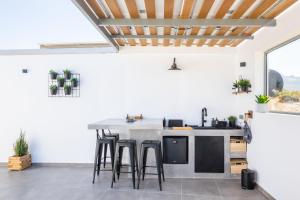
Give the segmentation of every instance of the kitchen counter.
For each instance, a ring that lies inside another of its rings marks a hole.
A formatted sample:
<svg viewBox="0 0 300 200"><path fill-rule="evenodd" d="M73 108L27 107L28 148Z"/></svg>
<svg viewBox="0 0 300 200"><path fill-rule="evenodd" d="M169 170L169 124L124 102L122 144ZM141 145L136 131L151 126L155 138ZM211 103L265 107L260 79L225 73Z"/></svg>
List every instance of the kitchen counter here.
<svg viewBox="0 0 300 200"><path fill-rule="evenodd" d="M243 129L217 129L213 128L203 129L181 130L174 130L170 128L163 128L162 119L148 119L138 120L132 123L128 123L123 119L109 119L89 124L88 125L88 129L93 130L109 129L114 130L118 130L121 139L136 139L138 146L138 155L139 151L140 145L143 140L158 140L163 141L164 136L184 136L188 137L188 164L164 164L166 177L179 178L227 178L240 177L238 176L234 176L230 174L230 158L238 157L239 158L246 158L246 153L238 154L240 155L230 153L230 136L243 136ZM197 156L195 142L197 136L220 136L224 138L224 173L195 173L195 157ZM150 166L154 164L154 154L150 150L148 158ZM126 159L128 155L124 155L124 159Z"/></svg>

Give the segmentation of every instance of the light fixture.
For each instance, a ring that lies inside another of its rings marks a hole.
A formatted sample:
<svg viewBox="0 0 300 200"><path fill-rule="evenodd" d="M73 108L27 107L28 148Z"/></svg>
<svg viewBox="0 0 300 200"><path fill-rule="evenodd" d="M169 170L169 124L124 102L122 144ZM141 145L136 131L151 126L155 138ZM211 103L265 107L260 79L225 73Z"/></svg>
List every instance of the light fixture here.
<svg viewBox="0 0 300 200"><path fill-rule="evenodd" d="M169 69L167 70L181 70L181 69L177 67L176 60L176 58L174 58L173 63Z"/></svg>

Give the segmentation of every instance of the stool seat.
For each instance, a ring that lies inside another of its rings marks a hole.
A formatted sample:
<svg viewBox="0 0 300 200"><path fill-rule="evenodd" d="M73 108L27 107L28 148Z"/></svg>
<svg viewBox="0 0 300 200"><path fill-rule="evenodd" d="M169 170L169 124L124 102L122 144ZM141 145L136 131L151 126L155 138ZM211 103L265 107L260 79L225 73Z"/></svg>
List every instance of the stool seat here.
<svg viewBox="0 0 300 200"><path fill-rule="evenodd" d="M136 140L126 139L121 139L123 140L119 140L118 143L136 143Z"/></svg>

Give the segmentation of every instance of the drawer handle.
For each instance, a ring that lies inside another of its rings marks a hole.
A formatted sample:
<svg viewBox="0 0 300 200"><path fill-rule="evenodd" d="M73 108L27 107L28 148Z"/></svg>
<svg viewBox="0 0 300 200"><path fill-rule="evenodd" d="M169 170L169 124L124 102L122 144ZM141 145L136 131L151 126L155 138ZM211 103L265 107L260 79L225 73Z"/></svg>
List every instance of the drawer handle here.
<svg viewBox="0 0 300 200"><path fill-rule="evenodd" d="M175 140L172 141L173 144L177 144L177 141Z"/></svg>

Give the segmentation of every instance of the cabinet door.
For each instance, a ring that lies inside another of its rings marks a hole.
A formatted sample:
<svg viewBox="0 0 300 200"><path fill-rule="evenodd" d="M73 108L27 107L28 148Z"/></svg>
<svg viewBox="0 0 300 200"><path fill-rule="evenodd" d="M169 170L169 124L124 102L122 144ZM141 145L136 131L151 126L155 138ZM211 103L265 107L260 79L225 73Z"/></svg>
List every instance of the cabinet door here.
<svg viewBox="0 0 300 200"><path fill-rule="evenodd" d="M164 136L163 139L163 159L164 163L173 164L187 164L188 162L188 137L186 136Z"/></svg>
<svg viewBox="0 0 300 200"><path fill-rule="evenodd" d="M206 173L224 173L224 137L222 136L195 136L195 172Z"/></svg>

